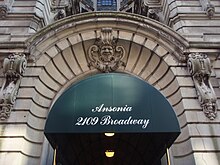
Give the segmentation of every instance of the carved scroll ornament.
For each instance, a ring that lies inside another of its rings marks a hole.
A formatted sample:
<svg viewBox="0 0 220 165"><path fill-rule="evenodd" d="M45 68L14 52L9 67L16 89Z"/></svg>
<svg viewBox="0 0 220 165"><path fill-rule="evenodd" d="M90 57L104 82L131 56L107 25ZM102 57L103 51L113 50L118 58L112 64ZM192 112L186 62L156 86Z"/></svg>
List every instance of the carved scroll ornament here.
<svg viewBox="0 0 220 165"><path fill-rule="evenodd" d="M21 80L23 74L26 67L27 63L25 56L26 55L20 54L12 54L5 58L4 61L3 66L3 70L5 77L5 79L2 87L0 93L0 120L5 120L8 118L9 118L13 105L14 105Z"/></svg>
<svg viewBox="0 0 220 165"><path fill-rule="evenodd" d="M96 39L95 44L89 47L88 52L89 61L89 66L92 66L103 72L109 72L114 71L120 67L118 66L124 65L124 63L120 60L124 57L125 53L125 49L121 46L117 46L116 39L113 37L112 30L111 28L104 28L101 30L100 37Z"/></svg>
<svg viewBox="0 0 220 165"><path fill-rule="evenodd" d="M216 117L217 113L217 108L216 103L217 99L215 93L209 80L210 79L211 71L211 67L210 60L207 56L207 55L199 53L193 53L189 55L188 61L187 63L189 71L193 77L194 82L197 92L201 106L203 109L203 111L208 118L212 120Z"/></svg>

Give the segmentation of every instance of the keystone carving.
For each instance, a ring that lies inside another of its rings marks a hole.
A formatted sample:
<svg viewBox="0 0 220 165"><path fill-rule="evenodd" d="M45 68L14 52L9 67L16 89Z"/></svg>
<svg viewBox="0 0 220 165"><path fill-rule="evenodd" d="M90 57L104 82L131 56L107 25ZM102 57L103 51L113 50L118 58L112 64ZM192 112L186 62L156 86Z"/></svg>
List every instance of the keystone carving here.
<svg viewBox="0 0 220 165"><path fill-rule="evenodd" d="M9 118L11 111L16 99L17 94L21 81L22 76L25 70L27 65L27 61L24 54L12 54L8 56L8 57L4 59L3 66L3 72L5 76L5 81L4 79L3 85L0 92L0 120L5 120Z"/></svg>
<svg viewBox="0 0 220 165"><path fill-rule="evenodd" d="M125 54L125 49L121 46L117 46L117 41L115 37L113 37L112 30L111 28L105 28L101 29L100 37L96 39L94 45L90 46L88 50L89 66L92 66L96 68L102 72L111 72L117 70L120 66L125 65L124 62L121 61Z"/></svg>
<svg viewBox="0 0 220 165"><path fill-rule="evenodd" d="M6 18L7 14L8 14L8 10L9 10L7 5L0 5L0 19L2 19Z"/></svg>
<svg viewBox="0 0 220 165"><path fill-rule="evenodd" d="M211 71L211 67L210 60L207 56L206 54L197 53L194 53L190 54L187 62L188 68L193 78L194 82L197 92L198 96L201 106L203 109L203 111L207 117L211 120L213 120L217 115L217 106L216 104L217 98L209 79L210 79Z"/></svg>

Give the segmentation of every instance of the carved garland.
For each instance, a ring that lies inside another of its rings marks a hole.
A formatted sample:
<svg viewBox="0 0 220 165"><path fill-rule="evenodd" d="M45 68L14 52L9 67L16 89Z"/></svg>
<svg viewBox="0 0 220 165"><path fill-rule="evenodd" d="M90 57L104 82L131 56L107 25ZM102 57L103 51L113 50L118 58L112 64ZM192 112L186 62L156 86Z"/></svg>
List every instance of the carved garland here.
<svg viewBox="0 0 220 165"><path fill-rule="evenodd" d="M216 103L217 99L215 93L209 80L210 79L211 71L211 66L209 58L208 59L207 55L199 53L193 53L189 55L188 61L187 63L189 71L191 74L193 78L194 82L197 92L201 106L203 109L203 111L208 118L212 120L216 117L217 113L217 108Z"/></svg>
<svg viewBox="0 0 220 165"><path fill-rule="evenodd" d="M24 54L12 54L5 58L4 61L3 66L3 70L5 77L5 79L2 87L0 93L0 120L5 120L9 118L11 111L16 99L17 94L21 81L22 76L25 70L27 65L27 61Z"/></svg>
<svg viewBox="0 0 220 165"><path fill-rule="evenodd" d="M118 46L116 45L117 43L115 38L113 37L112 30L111 28L104 28L102 29L101 30L100 37L96 39L94 45L90 46L88 50L89 66L92 66L96 68L102 72L109 72L114 71L120 67L120 66L125 64L121 60L125 54L125 50L122 46Z"/></svg>

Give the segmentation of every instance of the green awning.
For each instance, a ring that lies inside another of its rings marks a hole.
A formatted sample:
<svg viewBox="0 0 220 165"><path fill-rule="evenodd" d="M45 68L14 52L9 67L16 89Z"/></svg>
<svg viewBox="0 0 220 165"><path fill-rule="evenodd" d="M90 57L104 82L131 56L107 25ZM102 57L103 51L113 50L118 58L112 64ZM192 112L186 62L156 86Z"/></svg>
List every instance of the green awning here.
<svg viewBox="0 0 220 165"><path fill-rule="evenodd" d="M74 84L61 95L52 108L48 117L45 128L45 133L89 133L112 132L134 132L138 133L143 132L180 132L180 130L177 118L171 106L163 95L156 89L152 86L138 78L124 74L108 73L110 74L100 74L93 76Z"/></svg>

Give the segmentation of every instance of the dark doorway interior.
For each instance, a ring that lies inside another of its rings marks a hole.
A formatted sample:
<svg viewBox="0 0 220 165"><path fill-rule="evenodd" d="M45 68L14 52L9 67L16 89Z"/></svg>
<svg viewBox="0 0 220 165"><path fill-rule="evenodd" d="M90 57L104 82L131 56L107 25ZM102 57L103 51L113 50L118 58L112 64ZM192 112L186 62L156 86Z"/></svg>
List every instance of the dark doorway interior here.
<svg viewBox="0 0 220 165"><path fill-rule="evenodd" d="M51 134L48 137L53 147L57 149L57 155L56 159L57 164L68 165L160 165L160 160L162 156L166 153L166 148L169 148L178 134L174 133L118 133L111 137L108 137L103 134L99 133L83 133L79 134ZM105 156L105 151L107 150L114 151L114 156L110 158Z"/></svg>

